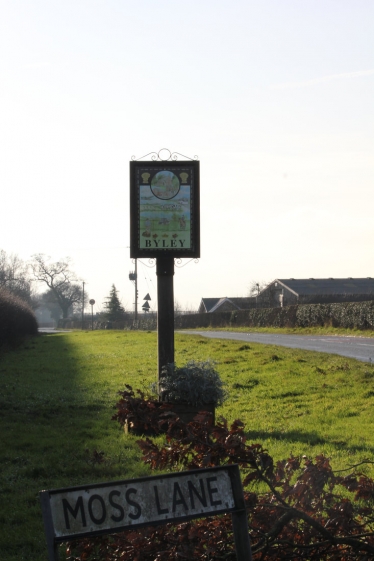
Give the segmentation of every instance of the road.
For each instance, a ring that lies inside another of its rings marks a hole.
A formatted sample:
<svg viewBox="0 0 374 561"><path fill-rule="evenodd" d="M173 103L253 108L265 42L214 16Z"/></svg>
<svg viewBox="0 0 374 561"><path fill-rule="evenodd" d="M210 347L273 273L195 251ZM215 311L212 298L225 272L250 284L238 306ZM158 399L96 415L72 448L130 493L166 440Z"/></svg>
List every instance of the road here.
<svg viewBox="0 0 374 561"><path fill-rule="evenodd" d="M184 330L179 333L185 333L204 336L209 338L228 339L272 345L277 345L292 348L296 348L339 355L355 359L366 362L370 362L374 361L374 338L346 336L335 336L293 335L266 333L251 333L216 331L195 331Z"/></svg>
<svg viewBox="0 0 374 561"><path fill-rule="evenodd" d="M38 328L38 332L41 334L49 334L62 333L71 332L71 331L64 329L51 328L45 327L47 328Z"/></svg>

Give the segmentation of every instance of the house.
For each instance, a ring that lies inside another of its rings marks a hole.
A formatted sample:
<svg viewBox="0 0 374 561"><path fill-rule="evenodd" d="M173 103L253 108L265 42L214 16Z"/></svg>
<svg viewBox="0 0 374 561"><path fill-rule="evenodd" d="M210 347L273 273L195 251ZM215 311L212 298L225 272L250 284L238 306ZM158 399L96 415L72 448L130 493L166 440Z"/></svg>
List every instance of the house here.
<svg viewBox="0 0 374 561"><path fill-rule="evenodd" d="M200 305L198 309L198 313L205 313L224 312L247 309L252 308L256 306L256 298L250 297L223 297L219 298L202 298Z"/></svg>
<svg viewBox="0 0 374 561"><path fill-rule="evenodd" d="M280 307L294 304L309 303L358 302L356 301L374 300L374 278L368 277L366 278L333 278L317 279L313 278L305 279L276 279L258 293L257 300L258 307Z"/></svg>

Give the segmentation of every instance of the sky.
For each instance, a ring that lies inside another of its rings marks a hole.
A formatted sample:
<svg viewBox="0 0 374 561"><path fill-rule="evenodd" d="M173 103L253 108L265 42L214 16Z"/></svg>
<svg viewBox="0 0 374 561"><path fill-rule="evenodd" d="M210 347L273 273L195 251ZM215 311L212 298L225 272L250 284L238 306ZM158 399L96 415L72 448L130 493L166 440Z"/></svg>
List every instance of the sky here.
<svg viewBox="0 0 374 561"><path fill-rule="evenodd" d="M374 1L368 0L134 0L2 0L0 24L0 248L27 260L41 252L55 261L70 256L75 271L99 310L114 283L126 309L133 309L134 287L128 276L135 266L129 255L129 160L165 148L200 160L201 234L201 256L198 263L184 259L174 276L174 298L183 309L196 310L202 297L247 296L251 282L271 281L276 278L374 277L373 181L374 177ZM140 307L147 292L151 297L151 309L157 308L157 275L146 259L138 263Z"/></svg>

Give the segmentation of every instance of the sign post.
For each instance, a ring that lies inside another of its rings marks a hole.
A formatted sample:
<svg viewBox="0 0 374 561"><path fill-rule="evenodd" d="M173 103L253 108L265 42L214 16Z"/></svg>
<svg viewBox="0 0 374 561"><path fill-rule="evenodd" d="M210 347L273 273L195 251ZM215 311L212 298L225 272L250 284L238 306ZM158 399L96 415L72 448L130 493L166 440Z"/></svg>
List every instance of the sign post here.
<svg viewBox="0 0 374 561"><path fill-rule="evenodd" d="M176 161L170 151L164 149L154 155L155 160L147 161L130 161L130 257L135 258L156 258L156 271L158 282L157 294L158 300L158 374L161 375L162 367L174 362L174 305L173 282L175 258L200 258L200 226L199 161L195 160ZM161 159L160 153L166 151L168 158Z"/></svg>
<svg viewBox="0 0 374 561"><path fill-rule="evenodd" d="M163 366L174 362L174 294L173 287L174 265L174 258L171 256L167 256L158 257L156 265L157 283L158 312L157 319L158 341L158 372L160 377Z"/></svg>
<svg viewBox="0 0 374 561"><path fill-rule="evenodd" d="M230 465L220 467L165 474L151 477L59 489L40 492L44 525L47 540L49 561L58 561L57 544L69 540L103 534L108 534L150 525L173 523L231 512L236 552L238 561L252 561L246 510L238 465Z"/></svg>

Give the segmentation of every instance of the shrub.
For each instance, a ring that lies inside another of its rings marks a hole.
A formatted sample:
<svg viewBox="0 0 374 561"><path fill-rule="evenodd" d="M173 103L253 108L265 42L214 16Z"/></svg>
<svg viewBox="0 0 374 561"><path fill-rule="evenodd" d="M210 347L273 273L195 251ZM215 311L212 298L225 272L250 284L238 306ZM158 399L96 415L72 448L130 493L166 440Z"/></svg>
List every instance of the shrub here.
<svg viewBox="0 0 374 561"><path fill-rule="evenodd" d="M197 362L192 360L182 367L178 367L174 364L169 364L162 369L162 373L159 381L160 393L162 399L172 403L186 403L195 407L201 406L207 404L221 405L227 397L227 392L217 370L215 368L215 363L209 360L201 362Z"/></svg>
<svg viewBox="0 0 374 561"><path fill-rule="evenodd" d="M260 443L247 443L244 424L238 419L229 426L225 419L213 426L208 423L205 414L199 414L192 423L184 424L175 415L169 418L166 442L154 441L149 438L137 441L143 453L142 460L154 470L188 470L237 463L241 470L252 545L253 561L293 561L297 560L344 561L374 559L374 480L357 470L359 465L338 474L334 473L327 457L319 455L314 458L292 456L276 463ZM218 517L206 518L195 521L129 530L110 537L89 538L68 544L69 561L94 561L101 559L108 561L171 561L178 559L193 559L198 561L236 560L230 514ZM162 413L159 409L159 416L155 415L152 420L157 428Z"/></svg>
<svg viewBox="0 0 374 561"><path fill-rule="evenodd" d="M12 344L24 337L30 335L36 335L38 331L38 327L35 315L30 306L24 301L18 297L3 289L0 289L0 345L7 344Z"/></svg>
<svg viewBox="0 0 374 561"><path fill-rule="evenodd" d="M172 409L172 405L165 402L158 401L154 396L147 396L140 390L134 391L131 386L125 384L125 390L119 392L121 398L116 405L117 412L112 418L112 420L117 420L124 429L131 428L135 433L146 434L150 432L154 434L166 429L165 420L165 414L169 414Z"/></svg>

